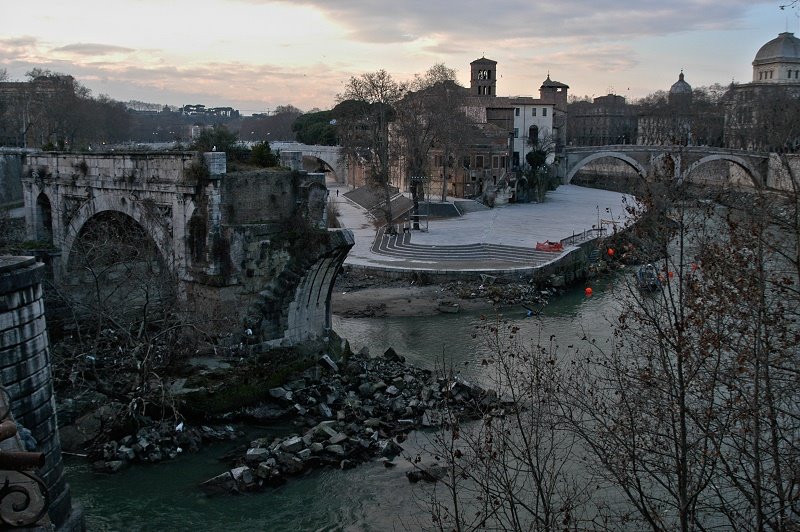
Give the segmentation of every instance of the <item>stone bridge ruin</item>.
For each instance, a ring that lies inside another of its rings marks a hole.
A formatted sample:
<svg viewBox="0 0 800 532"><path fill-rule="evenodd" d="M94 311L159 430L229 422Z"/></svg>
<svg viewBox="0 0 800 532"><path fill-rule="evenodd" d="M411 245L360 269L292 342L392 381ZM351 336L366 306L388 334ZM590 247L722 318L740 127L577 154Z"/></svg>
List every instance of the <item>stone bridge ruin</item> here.
<svg viewBox="0 0 800 532"><path fill-rule="evenodd" d="M297 342L324 337L330 325L330 294L337 273L354 241L350 230L326 230L326 189L323 175L275 168L228 173L225 153L145 152L86 154L44 152L23 156L23 190L28 238L50 248L52 273L56 283L76 284L81 274L75 267L76 246L92 222L103 218L123 219L148 239L157 252L161 265L175 276L179 307L199 320L214 320L216 330L251 330L258 342Z"/></svg>

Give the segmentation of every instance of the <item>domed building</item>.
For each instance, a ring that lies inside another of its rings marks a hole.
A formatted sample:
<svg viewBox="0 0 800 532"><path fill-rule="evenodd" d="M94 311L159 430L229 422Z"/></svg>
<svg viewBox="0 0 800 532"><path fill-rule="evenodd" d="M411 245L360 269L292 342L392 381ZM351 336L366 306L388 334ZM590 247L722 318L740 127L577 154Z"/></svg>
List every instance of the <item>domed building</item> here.
<svg viewBox="0 0 800 532"><path fill-rule="evenodd" d="M679 79L672 85L669 91L669 100L672 102L678 100L682 100L687 99L691 102L692 94L692 87L685 80L683 71L681 71L679 75Z"/></svg>
<svg viewBox="0 0 800 532"><path fill-rule="evenodd" d="M725 116L725 145L730 148L769 151L797 151L800 141L794 134L796 118L800 113L800 40L790 32L783 32L759 48L752 63L754 76L750 83L731 84Z"/></svg>
<svg viewBox="0 0 800 532"><path fill-rule="evenodd" d="M683 71L681 71L676 82L671 85L666 101L655 102L644 108L640 108L637 124L637 144L644 145L693 145L696 141L693 134L694 115L692 106L693 90L691 86L685 79Z"/></svg>
<svg viewBox="0 0 800 532"><path fill-rule="evenodd" d="M776 38L763 45L758 51L753 62L753 82L780 83L800 83L800 39L796 38L792 32L783 32Z"/></svg>

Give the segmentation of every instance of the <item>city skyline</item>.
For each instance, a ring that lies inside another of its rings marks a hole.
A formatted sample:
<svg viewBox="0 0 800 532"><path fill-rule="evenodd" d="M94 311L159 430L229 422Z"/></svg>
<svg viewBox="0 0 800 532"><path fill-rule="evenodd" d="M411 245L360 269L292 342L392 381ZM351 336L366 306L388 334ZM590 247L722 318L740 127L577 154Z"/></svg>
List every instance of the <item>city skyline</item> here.
<svg viewBox="0 0 800 532"><path fill-rule="evenodd" d="M459 83L469 86L469 62L482 56L498 61L498 95L536 95L546 75L569 85L571 95L599 96L610 92L634 99L671 86L682 69L692 87L751 81L751 62L759 47L783 31L798 32L797 10L778 8L784 2L732 0L722 3L701 0L679 0L666 6L656 1L568 0L556 6L513 0L494 2L385 2L302 0L240 0L174 1L134 0L116 3L113 8L98 0L80 0L67 4L47 0L3 6L0 27L0 63L12 79L24 79L25 72L37 67L71 75L97 95L104 94L122 102L133 99L168 105L198 104L235 107L245 114L267 111L288 103L303 110L331 108L349 77L385 68L396 80L405 80L439 62L457 70Z"/></svg>

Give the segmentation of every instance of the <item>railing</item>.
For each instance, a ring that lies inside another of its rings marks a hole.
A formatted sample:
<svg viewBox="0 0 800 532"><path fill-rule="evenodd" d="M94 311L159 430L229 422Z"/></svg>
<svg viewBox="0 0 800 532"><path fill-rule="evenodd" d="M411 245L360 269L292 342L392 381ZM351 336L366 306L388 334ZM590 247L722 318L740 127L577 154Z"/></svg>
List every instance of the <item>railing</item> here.
<svg viewBox="0 0 800 532"><path fill-rule="evenodd" d="M605 227L600 228L592 228L577 234L575 233L571 236L560 240L560 243L565 246L574 245L592 240L600 237L604 235L606 231Z"/></svg>
<svg viewBox="0 0 800 532"><path fill-rule="evenodd" d="M38 524L45 516L49 507L49 494L45 483L36 475L30 472L43 466L45 461L44 453L13 450L21 448L21 442L17 436L17 427L10 414L10 402L6 391L0 386L0 439L0 529L26 527Z"/></svg>

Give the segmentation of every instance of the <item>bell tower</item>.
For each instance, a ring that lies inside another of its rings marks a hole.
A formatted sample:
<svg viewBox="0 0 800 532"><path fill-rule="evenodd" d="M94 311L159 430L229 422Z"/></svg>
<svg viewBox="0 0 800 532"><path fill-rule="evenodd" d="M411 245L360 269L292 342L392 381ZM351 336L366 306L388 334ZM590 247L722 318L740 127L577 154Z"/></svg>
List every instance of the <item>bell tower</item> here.
<svg viewBox="0 0 800 532"><path fill-rule="evenodd" d="M483 57L470 63L471 68L470 89L470 94L480 96L496 96L496 85L497 73L496 68L497 62Z"/></svg>

